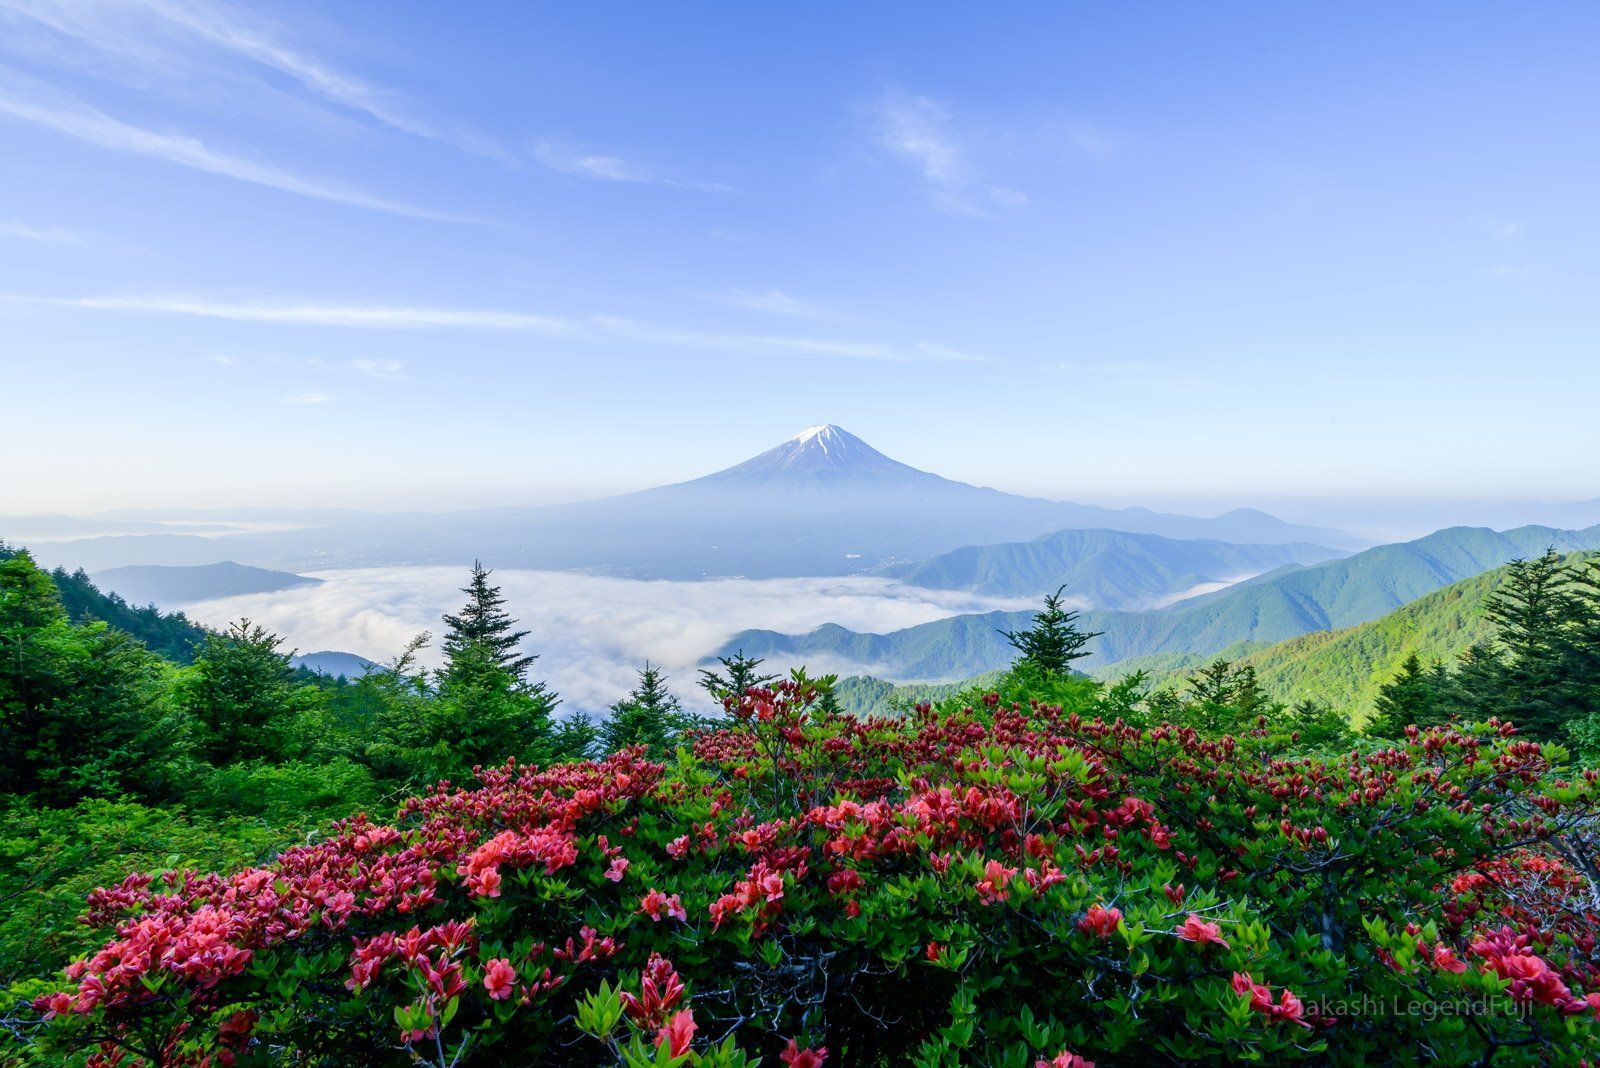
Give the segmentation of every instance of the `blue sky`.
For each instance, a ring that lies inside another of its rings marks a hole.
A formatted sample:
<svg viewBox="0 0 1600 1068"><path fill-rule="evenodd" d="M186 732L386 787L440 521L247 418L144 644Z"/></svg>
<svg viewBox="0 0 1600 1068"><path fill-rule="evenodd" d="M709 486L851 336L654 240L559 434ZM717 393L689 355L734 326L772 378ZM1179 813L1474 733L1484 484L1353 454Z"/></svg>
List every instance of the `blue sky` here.
<svg viewBox="0 0 1600 1068"><path fill-rule="evenodd" d="M0 351L7 397L0 441L9 458L2 512L146 505L311 504L438 508L570 498L687 478L732 463L819 421L840 423L897 458L967 481L1086 501L1198 507L1320 498L1582 498L1600 495L1597 337L1600 8L1588 4L1048 5L275 4L258 10L206 0L0 0Z"/></svg>

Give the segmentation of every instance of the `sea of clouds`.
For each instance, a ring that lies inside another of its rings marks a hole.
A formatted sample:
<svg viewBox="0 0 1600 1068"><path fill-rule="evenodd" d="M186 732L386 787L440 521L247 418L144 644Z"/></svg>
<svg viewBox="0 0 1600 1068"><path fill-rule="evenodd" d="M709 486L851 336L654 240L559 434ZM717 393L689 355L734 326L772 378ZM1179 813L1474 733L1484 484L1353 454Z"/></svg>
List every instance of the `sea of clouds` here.
<svg viewBox="0 0 1600 1068"><path fill-rule="evenodd" d="M491 581L500 586L510 611L529 632L526 648L540 656L532 673L553 685L570 709L602 710L630 689L645 658L664 666L677 692L698 707L702 702L695 685L700 662L736 633L752 627L799 633L830 621L854 630L885 632L957 614L1033 607L1033 601L987 597L963 592L923 589L876 577L647 581L552 571L496 570ZM458 567L392 567L306 573L324 581L317 586L198 602L181 606L195 620L215 627L245 617L279 634L301 652L335 650L355 653L379 662L391 661L411 637L425 630L440 635L442 613L459 610L466 573ZM812 670L872 673L873 664L812 663ZM437 664L437 641L424 660Z"/></svg>

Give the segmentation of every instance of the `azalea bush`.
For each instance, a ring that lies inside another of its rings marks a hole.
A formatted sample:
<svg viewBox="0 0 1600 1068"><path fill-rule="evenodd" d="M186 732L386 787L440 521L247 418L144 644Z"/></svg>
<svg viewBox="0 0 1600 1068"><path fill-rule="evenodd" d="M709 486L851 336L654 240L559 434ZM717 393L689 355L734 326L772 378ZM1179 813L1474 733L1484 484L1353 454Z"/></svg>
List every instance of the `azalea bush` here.
<svg viewBox="0 0 1600 1068"><path fill-rule="evenodd" d="M1024 1068L1159 1061L1577 1063L1600 1056L1600 953L1595 946L1597 775L1565 772L1565 754L1497 722L1409 731L1403 739L1327 754L1266 723L1224 737L1119 718L1131 695L1058 677L1042 701L1018 681L894 719L857 719L821 711L818 690L802 676L728 698L728 726L698 733L666 761L629 749L598 762L482 768L471 785L438 784L383 823L358 815L263 867L134 875L91 894L86 917L106 938L9 1021L19 1062L102 1066L504 1064L767 1066L988 1064Z"/></svg>

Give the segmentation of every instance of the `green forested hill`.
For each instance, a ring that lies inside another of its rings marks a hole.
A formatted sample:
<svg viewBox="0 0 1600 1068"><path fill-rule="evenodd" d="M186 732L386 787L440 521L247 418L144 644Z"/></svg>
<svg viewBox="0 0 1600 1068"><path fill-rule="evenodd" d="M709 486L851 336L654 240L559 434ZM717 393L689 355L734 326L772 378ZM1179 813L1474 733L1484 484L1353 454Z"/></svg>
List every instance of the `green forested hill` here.
<svg viewBox="0 0 1600 1068"><path fill-rule="evenodd" d="M1426 664L1438 661L1450 664L1475 643L1489 639L1492 630L1483 613L1487 601L1505 578L1506 568L1502 567L1445 587L1373 621L1338 630L1313 632L1270 645L1223 651L1238 666L1253 666L1264 689L1273 697L1287 702L1310 699L1331 705L1343 713L1365 716L1380 685L1392 679L1408 655L1415 653ZM1110 678L1145 669L1156 686L1166 685L1204 663L1207 657L1166 655L1129 660L1096 673Z"/></svg>
<svg viewBox="0 0 1600 1068"><path fill-rule="evenodd" d="M1253 666L1261 684L1271 696L1286 702L1312 699L1360 719L1367 714L1380 687L1394 677L1409 654L1415 653L1425 665L1437 661L1450 665L1475 644L1489 640L1493 629L1485 616L1485 605L1506 579L1508 568L1501 567L1440 589L1374 621L1341 630L1315 632L1270 645L1224 652L1238 666ZM1206 661L1200 656L1161 656L1127 661L1096 673L1110 678L1142 669L1148 671L1155 686L1169 684ZM1573 558L1584 558L1592 554L1573 554Z"/></svg>
<svg viewBox="0 0 1600 1068"><path fill-rule="evenodd" d="M1376 547L1347 558L1302 568L1288 567L1223 590L1163 609L1139 612L1084 612L1080 626L1103 634L1090 644L1092 655L1082 664L1086 670L1159 654L1203 658L1234 653L1320 631L1339 630L1372 621L1445 586L1501 566L1514 559L1537 556L1549 547L1565 553L1600 548L1600 526L1572 532L1532 525L1501 533L1482 528L1449 528L1410 542ZM879 677L928 680L967 678L1006 665L1013 652L998 631L1027 625L1031 611L957 616L883 634L859 633L831 624L797 635L751 630L734 636L726 646L782 664L813 663L834 670L859 664L856 670Z"/></svg>
<svg viewBox="0 0 1600 1068"><path fill-rule="evenodd" d="M50 573L60 593L62 603L73 621L80 623L88 619L99 620L138 639L159 655L178 663L190 663L194 658L197 648L205 639L206 631L181 613L166 613L152 607L134 607L116 593L102 593L84 571L68 572L61 567ZM0 543L0 560L16 555L17 550Z"/></svg>
<svg viewBox="0 0 1600 1068"><path fill-rule="evenodd" d="M1002 672L991 672L972 679L948 683L916 684L896 684L868 676L852 676L840 679L834 686L834 693L842 710L853 715L887 715L924 701L937 703L964 689L993 683L1001 677Z"/></svg>
<svg viewBox="0 0 1600 1068"><path fill-rule="evenodd" d="M1207 583L1231 582L1289 565L1316 564L1348 554L1308 543L1257 545L1202 539L1181 539L1111 530L1071 529L1023 542L966 547L928 559L892 567L883 572L908 584L937 589L962 589L997 596L1036 596L1064 587L1069 600L1097 608L1144 608Z"/></svg>

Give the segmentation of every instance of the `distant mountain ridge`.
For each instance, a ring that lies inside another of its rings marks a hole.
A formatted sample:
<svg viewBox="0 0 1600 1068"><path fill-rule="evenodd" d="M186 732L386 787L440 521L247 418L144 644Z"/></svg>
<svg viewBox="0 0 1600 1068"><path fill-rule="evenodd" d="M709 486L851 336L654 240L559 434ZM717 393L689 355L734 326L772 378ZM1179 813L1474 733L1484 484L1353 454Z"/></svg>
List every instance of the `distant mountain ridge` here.
<svg viewBox="0 0 1600 1068"><path fill-rule="evenodd" d="M1055 532L1026 542L986 546L969 546L921 561L887 567L882 573L911 585L935 589L960 590L995 596L1039 596L1064 587L1066 597L1081 605L1106 608L1144 608L1208 585L1229 585L1290 564L1316 564L1348 554L1306 542L1274 545L1239 544L1208 539L1177 539L1118 531L1073 529Z"/></svg>
<svg viewBox="0 0 1600 1068"><path fill-rule="evenodd" d="M376 662L352 653L329 650L298 654L289 657L291 666L333 678L357 679L381 667Z"/></svg>
<svg viewBox="0 0 1600 1068"><path fill-rule="evenodd" d="M1564 552L1600 549L1600 525L1576 532L1531 526L1500 533L1481 528L1450 528L1410 542L1376 547L1343 559L1302 568L1291 566L1222 591L1149 612L1095 611L1082 613L1081 627L1104 633L1089 644L1093 654L1081 663L1086 670L1165 652L1200 658L1248 643L1276 642L1312 632L1339 629L1371 621L1440 588L1552 547ZM933 681L966 678L1004 666L1014 654L998 631L1027 625L1031 611L960 615L884 634L860 633L830 623L802 635L750 629L734 636L720 649L764 657L776 665L807 663L821 670L838 670L892 680Z"/></svg>
<svg viewBox="0 0 1600 1068"><path fill-rule="evenodd" d="M466 563L478 558L493 566L592 571L638 578L692 579L728 576L755 578L868 574L887 565L934 556L967 545L1021 541L1068 528L1093 528L1253 543L1309 542L1344 547L1363 544L1336 530L1297 526L1248 509L1206 519L1140 509L1116 509L1025 497L947 479L891 459L840 427L821 424L741 464L695 479L599 500L552 506L497 508L437 515L421 513L339 519L326 525L209 539L167 534L58 543L47 547L51 559L99 569L121 564L213 563L224 559L277 568Z"/></svg>
<svg viewBox="0 0 1600 1068"><path fill-rule="evenodd" d="M321 584L323 580L223 561L214 564L183 566L135 565L95 572L90 576L101 589L114 591L133 604L155 604L166 607L231 596L273 592Z"/></svg>

